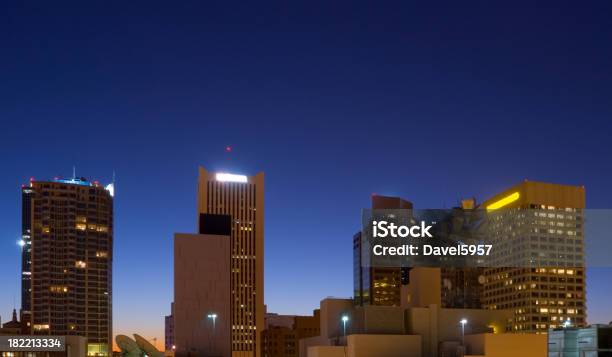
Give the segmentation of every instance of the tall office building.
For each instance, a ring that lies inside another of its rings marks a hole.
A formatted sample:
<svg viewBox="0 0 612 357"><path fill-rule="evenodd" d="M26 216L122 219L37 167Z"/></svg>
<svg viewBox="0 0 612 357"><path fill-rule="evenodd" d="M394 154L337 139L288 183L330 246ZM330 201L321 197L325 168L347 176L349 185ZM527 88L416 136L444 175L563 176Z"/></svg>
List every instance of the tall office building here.
<svg viewBox="0 0 612 357"><path fill-rule="evenodd" d="M525 181L494 196L482 204L488 212L495 267L485 269L486 280L483 291L483 306L490 309L508 309L514 311L513 331L546 332L548 328L561 327L567 320L573 326L584 326L586 321L584 252L584 227L585 189L581 187L529 181Z"/></svg>
<svg viewBox="0 0 612 357"><path fill-rule="evenodd" d="M361 232L357 232L353 238L354 292L355 304L359 306L369 305L382 306L402 306L402 288L407 288L411 267L369 267L367 263L363 261L364 257L361 242ZM441 303L443 308L480 308L481 285L478 281L482 274L482 268L444 267L441 271ZM448 239L453 238L454 231L461 231L463 225L469 225L470 217L475 208L475 199L467 199L461 201L461 206L451 210L437 213L444 213L448 222L444 225L444 229L448 230L444 236ZM413 204L398 197L393 197L373 195L371 208L375 210L414 209Z"/></svg>
<svg viewBox="0 0 612 357"><path fill-rule="evenodd" d="M364 252L362 251L361 236L361 232L354 234L353 242L354 301L356 305L401 306L401 286L408 283L408 278L409 268L391 267L372 267L364 261ZM412 203L398 197L393 197L373 195L371 199L371 208L376 210L393 209L412 209Z"/></svg>
<svg viewBox="0 0 612 357"><path fill-rule="evenodd" d="M164 347L165 345L165 351L169 352L175 350L174 331L174 302L171 305L171 311L170 315L165 316L165 342Z"/></svg>
<svg viewBox="0 0 612 357"><path fill-rule="evenodd" d="M48 181L32 181L22 187L23 210L22 223L22 319L28 333L36 335L75 335L87 337L89 356L107 356L111 354L112 338L112 276L113 230L113 184L103 187L97 181L91 182L81 178L63 179L58 178Z"/></svg>
<svg viewBox="0 0 612 357"><path fill-rule="evenodd" d="M461 308L480 309L484 274L484 268L480 267L474 267L464 262L465 265L461 264L457 264L457 266L445 266L440 269L441 277L441 306L444 308ZM437 233L454 242L459 241L466 244L479 244L478 240L470 237L470 233L480 222L480 218L482 217L481 210L477 210L476 199L461 199L460 206L448 210L447 217L438 222L438 226L443 232L437 232Z"/></svg>
<svg viewBox="0 0 612 357"><path fill-rule="evenodd" d="M33 194L32 183L29 185L22 185L22 237L20 243L22 248L21 277L21 307L20 311L21 319L21 332L28 335L31 331L31 246L32 210L31 202Z"/></svg>
<svg viewBox="0 0 612 357"><path fill-rule="evenodd" d="M232 357L260 356L261 348L261 333L264 327L264 277L263 273L264 263L264 174L260 173L252 177L222 173L211 173L200 166L199 171L197 208L199 233L210 233L214 231L217 224L205 222L213 215L224 215L230 217L231 228L229 236L230 264L230 294L231 298L230 313L231 331L230 338ZM178 332L178 319L176 322Z"/></svg>

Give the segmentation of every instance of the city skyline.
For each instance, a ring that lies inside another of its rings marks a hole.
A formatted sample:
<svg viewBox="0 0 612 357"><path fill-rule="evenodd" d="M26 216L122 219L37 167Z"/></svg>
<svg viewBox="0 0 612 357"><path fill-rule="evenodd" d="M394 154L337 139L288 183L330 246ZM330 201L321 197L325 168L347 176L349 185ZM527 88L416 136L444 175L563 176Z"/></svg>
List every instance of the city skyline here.
<svg viewBox="0 0 612 357"><path fill-rule="evenodd" d="M609 289L604 283L609 272L612 272L611 268L587 268L587 300L591 300L589 291L594 290L596 291ZM314 307L310 308L306 305L302 307L293 307L287 310L276 310L265 302L268 306L268 311L294 315L309 315L316 307L316 300L314 303ZM601 307L592 308L590 303L586 306L589 310L588 321L590 323L604 323L609 317L600 316L599 311L607 311ZM594 270L598 273L604 275L589 279L589 272ZM158 338L156 342L159 347L162 344L161 337L158 337L156 333L155 336L151 335L151 338ZM159 323L161 326L155 330L163 330L163 315ZM123 303L114 298L114 305L120 305ZM351 297L352 290L347 292L343 297ZM327 287L322 287L322 292L332 290ZM331 295L321 295L318 299L322 299L327 296L333 296ZM115 330L113 334L117 335L125 332L119 332ZM334 268L342 269L346 267L334 266ZM274 291L268 294L275 296ZM605 303L605 299L602 299L602 303ZM596 286L591 287L592 283ZM606 316L612 316L612 315L603 315ZM351 288L352 286L352 279L351 281Z"/></svg>
<svg viewBox="0 0 612 357"><path fill-rule="evenodd" d="M612 25L607 18L611 4L604 3L586 7L560 2L551 7L449 4L441 8L422 5L309 4L232 6L190 3L170 7L152 2L142 4L3 5L0 29L5 56L0 56L3 79L0 88L0 228L0 315L5 322L20 305L20 187L31 178L71 177L73 165L78 175L108 184L116 171L114 288L114 334L138 334L163 341L163 317L169 313L172 296L172 239L174 232L194 232L198 166L240 174L266 173L265 297L268 311L289 314L310 314L327 295L349 297L353 292L351 239L360 226L360 209L369 207L371 193L405 198L421 208L447 208L468 197L485 198L526 179L585 186L587 208L608 208L612 199L612 148L610 144L612 75L610 66ZM588 322L612 321L612 307L608 304L610 268L587 269ZM133 264L133 251L156 264ZM141 292L151 292L150 298L141 300Z"/></svg>

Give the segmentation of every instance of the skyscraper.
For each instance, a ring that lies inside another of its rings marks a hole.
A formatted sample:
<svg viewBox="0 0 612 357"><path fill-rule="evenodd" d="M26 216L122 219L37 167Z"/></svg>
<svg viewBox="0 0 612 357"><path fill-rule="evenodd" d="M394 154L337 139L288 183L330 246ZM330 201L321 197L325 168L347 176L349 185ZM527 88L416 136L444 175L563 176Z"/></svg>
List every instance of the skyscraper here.
<svg viewBox="0 0 612 357"><path fill-rule="evenodd" d="M481 302L484 273L485 268L459 264L456 266L445 266L441 268L441 306L447 308L463 308L480 309L482 306ZM449 214L438 222L438 226L444 231L443 236L449 238L453 241L460 241L466 244L478 244L477 240L471 239L469 233L479 221L482 211L477 208L476 199L462 199L459 206L445 211Z"/></svg>
<svg viewBox="0 0 612 357"><path fill-rule="evenodd" d="M170 315L165 316L165 351L173 351L175 344L174 335L175 337L174 330L174 302L171 305L171 311Z"/></svg>
<svg viewBox="0 0 612 357"><path fill-rule="evenodd" d="M490 309L507 309L514 311L513 331L546 332L548 328L560 327L567 321L574 326L586 325L584 246L584 226L585 188L581 187L529 181L525 181L494 196L482 204L488 213L491 224L492 239L497 255L492 257L496 267L485 269L486 281L484 287L483 306Z"/></svg>
<svg viewBox="0 0 612 357"><path fill-rule="evenodd" d="M23 210L22 215L22 307L22 319L28 333L39 335L77 335L86 337L88 342L88 356L107 356L111 353L112 327L112 274L113 240L113 184L104 187L96 181L92 182L82 178L61 179L56 178L48 181L36 181L32 178L30 183L22 187Z"/></svg>
<svg viewBox="0 0 612 357"><path fill-rule="evenodd" d="M31 333L31 247L32 210L33 182L28 185L22 185L22 237L20 243L22 250L21 285L21 307L20 311L21 319L22 333L27 334Z"/></svg>
<svg viewBox="0 0 612 357"><path fill-rule="evenodd" d="M409 268L391 267L373 267L363 261L364 255L368 256L362 251L361 232L357 232L353 238L353 249L354 297L356 305L401 306L401 284L407 284ZM398 197L391 197L387 196L373 195L371 199L371 208L375 210L394 209L413 209L412 203Z"/></svg>
<svg viewBox="0 0 612 357"><path fill-rule="evenodd" d="M252 177L223 173L210 173L200 166L199 170L197 210L199 233L214 233L215 227L206 227L207 215L225 215L231 218L230 245L231 262L230 287L231 304L230 308L231 330L231 345L232 357L260 356L261 334L264 327L264 284L263 280L264 254L264 174L260 173Z"/></svg>

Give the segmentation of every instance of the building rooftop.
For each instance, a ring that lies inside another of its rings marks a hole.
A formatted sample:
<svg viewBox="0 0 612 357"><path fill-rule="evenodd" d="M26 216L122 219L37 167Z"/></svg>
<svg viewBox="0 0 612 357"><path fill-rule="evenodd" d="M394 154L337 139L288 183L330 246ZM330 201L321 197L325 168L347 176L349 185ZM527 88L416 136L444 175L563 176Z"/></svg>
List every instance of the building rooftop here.
<svg viewBox="0 0 612 357"><path fill-rule="evenodd" d="M67 178L59 177L55 177L50 180L43 180L40 182L50 182L67 184L83 186L92 187L103 187L109 192L111 196L114 196L114 181L104 186L97 180L91 181L83 177L75 177ZM31 177L30 180L30 187L34 181L36 182L35 178ZM26 185L22 185L22 187L26 187Z"/></svg>

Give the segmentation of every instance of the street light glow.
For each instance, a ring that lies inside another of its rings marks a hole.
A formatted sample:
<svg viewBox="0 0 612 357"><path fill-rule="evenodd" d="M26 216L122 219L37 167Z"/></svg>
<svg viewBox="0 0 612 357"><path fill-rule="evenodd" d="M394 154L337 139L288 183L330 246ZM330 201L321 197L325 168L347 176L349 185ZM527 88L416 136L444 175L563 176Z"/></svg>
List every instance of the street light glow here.
<svg viewBox="0 0 612 357"><path fill-rule="evenodd" d="M463 318L459 321L461 325L461 345L464 346L465 344L465 325L466 325L468 321L466 318Z"/></svg>
<svg viewBox="0 0 612 357"><path fill-rule="evenodd" d="M22 239L23 240L20 240L16 243L21 247L25 246L26 242Z"/></svg>
<svg viewBox="0 0 612 357"><path fill-rule="evenodd" d="M212 342L210 346L210 350L215 349L214 344L214 342L216 334L216 319L218 315L214 312L207 315L207 316L211 321L212 319L213 338ZM211 350L210 352L212 352Z"/></svg>
<svg viewBox="0 0 612 357"><path fill-rule="evenodd" d="M341 319L343 326L343 335L346 336L346 326L349 319L348 315L342 315Z"/></svg>

